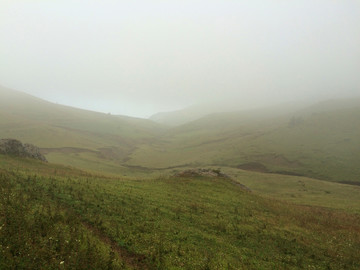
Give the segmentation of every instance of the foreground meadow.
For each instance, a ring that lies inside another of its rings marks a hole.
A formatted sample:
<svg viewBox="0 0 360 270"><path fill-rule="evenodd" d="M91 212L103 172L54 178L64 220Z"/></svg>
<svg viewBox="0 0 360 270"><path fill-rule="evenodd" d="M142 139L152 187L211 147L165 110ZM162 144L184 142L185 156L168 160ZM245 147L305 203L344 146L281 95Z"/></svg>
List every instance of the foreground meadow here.
<svg viewBox="0 0 360 270"><path fill-rule="evenodd" d="M328 208L298 205L288 202L265 198L248 192L226 178L188 178L166 177L149 180L129 180L116 177L96 175L70 168L27 160L1 157L0 174L0 269L360 269L360 217L356 214Z"/></svg>

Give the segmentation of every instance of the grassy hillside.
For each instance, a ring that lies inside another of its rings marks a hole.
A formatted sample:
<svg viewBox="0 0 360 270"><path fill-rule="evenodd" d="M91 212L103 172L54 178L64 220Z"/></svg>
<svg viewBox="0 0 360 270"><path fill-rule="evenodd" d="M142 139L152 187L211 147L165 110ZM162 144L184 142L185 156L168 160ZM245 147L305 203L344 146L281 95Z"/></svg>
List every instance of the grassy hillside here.
<svg viewBox="0 0 360 270"><path fill-rule="evenodd" d="M50 162L57 162L71 165L74 159L80 156L78 164L81 164L80 160L84 159L83 166L88 160L90 165L94 160L98 163L107 164L110 166L117 166L135 149L138 144L147 142L163 131L163 127L148 120L134 118L122 116L115 116L68 107L51 103L31 96L24 93L19 92L0 87L0 138L14 138L28 143L32 143L40 147L46 155ZM86 166L88 169L92 166ZM74 158L67 158L70 156Z"/></svg>
<svg viewBox="0 0 360 270"><path fill-rule="evenodd" d="M39 146L50 162L72 165L84 169L115 174L127 175L141 167L144 171L143 176L154 168L166 169L174 167L210 165L265 172L299 175L339 182L360 183L360 139L360 99L327 101L300 109L298 103L270 108L236 112L211 114L195 121L171 128L166 128L149 120L92 112L54 104L16 91L0 88L0 138L13 138Z"/></svg>
<svg viewBox="0 0 360 270"><path fill-rule="evenodd" d="M86 269L359 269L360 225L359 216L341 211L316 207L304 206L263 198L245 191L225 178L161 178L150 180L134 180L96 175L70 168L33 161L0 156L0 187L3 195L0 199L0 269L22 268L35 270L40 264L43 268Z"/></svg>
<svg viewBox="0 0 360 270"><path fill-rule="evenodd" d="M127 164L151 167L201 166L206 165L229 166L258 171L301 175L334 181L359 183L360 167L356 164L360 164L360 98L351 100L339 100L321 103L298 111L288 111L260 110L244 112L214 114L181 126L173 128L158 140L149 144L144 144L133 153Z"/></svg>
<svg viewBox="0 0 360 270"><path fill-rule="evenodd" d="M360 186L329 182L305 177L267 173L256 172L230 168L222 168L223 171L229 175L236 181L246 186L256 194L267 197L284 200L295 203L305 205L310 205L345 210L348 212L356 213L360 214Z"/></svg>
<svg viewBox="0 0 360 270"><path fill-rule="evenodd" d="M225 113L243 111L243 112L250 111L258 113L264 110L258 108L266 107L269 105L262 105L250 102L247 102L244 100L235 99L233 100L222 99L211 102L205 102L187 107L183 109L174 111L157 113L151 116L150 119L156 122L170 126L180 126L197 120L210 115L214 115L220 113ZM279 104L275 106L272 106L272 112L277 113L287 111L294 111L297 109L304 107L307 103L305 102L293 102L291 103Z"/></svg>
<svg viewBox="0 0 360 270"><path fill-rule="evenodd" d="M158 123L165 124L169 126L177 126L185 124L201 118L207 115L212 114L216 112L229 111L228 108L226 110L224 106L219 106L219 104L211 104L204 103L206 104L199 104L187 107L183 109L174 111L157 113L151 116L150 119Z"/></svg>

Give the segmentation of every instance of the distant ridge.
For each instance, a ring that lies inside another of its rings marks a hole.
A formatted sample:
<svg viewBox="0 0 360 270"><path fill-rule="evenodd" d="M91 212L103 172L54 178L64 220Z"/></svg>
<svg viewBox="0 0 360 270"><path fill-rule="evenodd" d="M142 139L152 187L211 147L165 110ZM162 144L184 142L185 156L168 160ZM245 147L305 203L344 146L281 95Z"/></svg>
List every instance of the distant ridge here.
<svg viewBox="0 0 360 270"><path fill-rule="evenodd" d="M213 112L213 109L207 108L203 106L191 106L186 108L179 110L167 112L160 112L153 115L149 118L151 120L158 123L167 125L172 126L177 126L196 120L209 114Z"/></svg>
<svg viewBox="0 0 360 270"><path fill-rule="evenodd" d="M263 111L279 111L280 113L286 111L293 111L304 107L310 104L309 102L302 102L304 101L282 103L277 105L265 106L246 104L242 102L239 103L235 100L231 101L223 101L199 104L190 106L183 109L174 111L157 113L151 116L149 119L155 122L166 125L171 126L180 126L200 119L206 117L210 117L214 115L230 113L238 114L243 112L244 113L252 112L256 114Z"/></svg>

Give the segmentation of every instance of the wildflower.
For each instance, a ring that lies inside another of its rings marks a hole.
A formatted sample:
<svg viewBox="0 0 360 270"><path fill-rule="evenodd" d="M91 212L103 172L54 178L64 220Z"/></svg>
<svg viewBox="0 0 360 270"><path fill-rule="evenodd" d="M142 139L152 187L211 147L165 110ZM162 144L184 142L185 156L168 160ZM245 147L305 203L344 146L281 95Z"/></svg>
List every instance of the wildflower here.
<svg viewBox="0 0 360 270"><path fill-rule="evenodd" d="M62 261L61 260L60 265L64 264L64 261Z"/></svg>

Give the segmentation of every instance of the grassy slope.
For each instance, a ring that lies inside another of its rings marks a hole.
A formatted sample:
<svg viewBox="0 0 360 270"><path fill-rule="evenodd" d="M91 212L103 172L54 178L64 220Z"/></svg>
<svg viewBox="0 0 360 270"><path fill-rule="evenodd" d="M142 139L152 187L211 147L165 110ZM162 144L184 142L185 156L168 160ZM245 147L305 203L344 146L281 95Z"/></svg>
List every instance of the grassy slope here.
<svg viewBox="0 0 360 270"><path fill-rule="evenodd" d="M360 164L360 99L355 100L342 100L319 104L302 111L283 114L276 112L256 111L245 113L227 113L211 115L196 121L174 128L155 143L142 145L132 154L128 164L152 167L166 167L188 165L198 166L210 164L222 166L238 166L243 164L252 163L265 170L275 172L292 173L334 181L355 182L360 182L360 167L356 164Z"/></svg>
<svg viewBox="0 0 360 270"><path fill-rule="evenodd" d="M92 112L49 103L22 93L0 88L0 138L14 138L41 146L49 161L76 166L81 168L128 175L129 165L153 168L166 168L174 166L199 166L210 165L239 167L250 169L303 175L327 180L347 182L360 182L360 141L357 136L360 132L360 100L324 102L297 112L293 109L281 107L270 110L256 110L238 113L222 113L210 115L201 119L166 131L162 126L146 120Z"/></svg>
<svg viewBox="0 0 360 270"><path fill-rule="evenodd" d="M299 204L318 206L336 209L346 210L346 211L360 214L360 186L329 182L305 177L253 172L231 168L223 168L222 170L232 177L235 180L251 189L255 193L267 197L279 199Z"/></svg>
<svg viewBox="0 0 360 270"><path fill-rule="evenodd" d="M0 98L0 137L13 137L48 148L48 160L96 171L107 171L107 176L51 164L0 156L0 186L2 195L0 201L0 269L13 268L22 264L24 268L36 268L39 264L46 268L66 267L80 269L164 268L215 269L302 269L307 268L330 269L356 269L360 268L358 251L360 247L359 188L300 177L249 172L232 168L223 169L238 181L253 189L253 194L246 193L233 183L222 179L176 179L169 176L171 169L154 171L123 166L130 153L138 147L128 164L156 167L190 164L236 165L252 162L265 165L268 170L292 172L337 180L358 182L359 140L359 106L337 106L325 104L294 115L301 120L290 126L292 116L279 113L216 114L171 130L157 141L152 140L163 131L160 127L144 120L100 114L56 105L25 95L4 90L8 99ZM300 205L260 197L259 195L286 200ZM156 180L155 175L168 175Z"/></svg>
<svg viewBox="0 0 360 270"><path fill-rule="evenodd" d="M129 180L90 174L85 172L60 166L0 156L0 187L3 195L0 200L0 264L3 269L10 269L15 265L22 265L25 269L41 265L45 268L58 268L60 262L64 261L63 267L75 269L88 269L94 267L100 269L145 268L162 269L359 269L360 225L359 216L335 210L297 205L263 198L246 192L228 180L222 179L196 178L192 179L166 178L150 180ZM20 227L22 231L21 238L17 237Z"/></svg>
<svg viewBox="0 0 360 270"><path fill-rule="evenodd" d="M25 142L32 143L44 149L44 151L49 161L56 162L60 162L71 165L74 159L68 159L69 155L75 156L80 155L85 161L89 160L89 164L78 162L80 164L85 165L85 168L90 168L91 162L95 160L97 163L101 163L105 166L115 167L131 153L139 143L145 143L161 132L163 128L159 125L147 120L121 116L115 116L78 109L50 103L26 94L0 87L0 138L15 138Z"/></svg>

